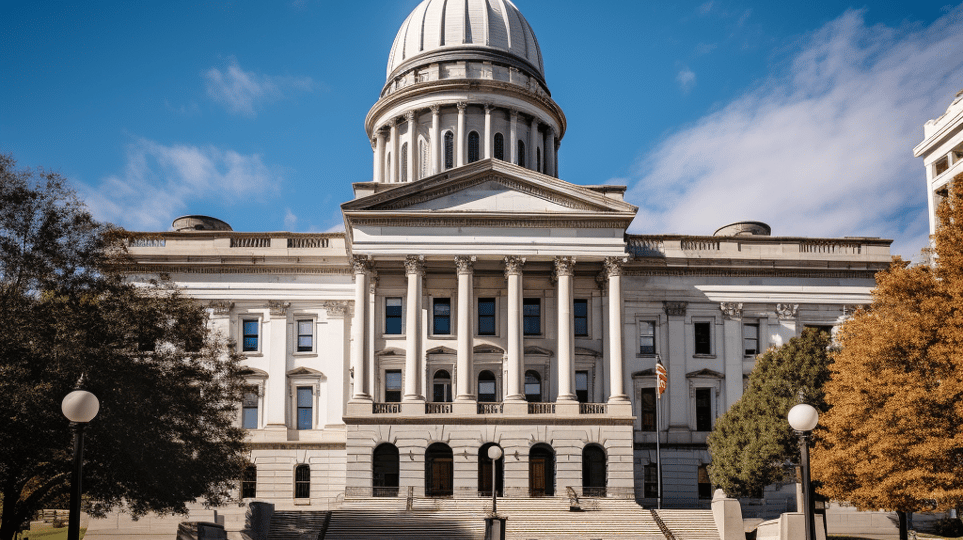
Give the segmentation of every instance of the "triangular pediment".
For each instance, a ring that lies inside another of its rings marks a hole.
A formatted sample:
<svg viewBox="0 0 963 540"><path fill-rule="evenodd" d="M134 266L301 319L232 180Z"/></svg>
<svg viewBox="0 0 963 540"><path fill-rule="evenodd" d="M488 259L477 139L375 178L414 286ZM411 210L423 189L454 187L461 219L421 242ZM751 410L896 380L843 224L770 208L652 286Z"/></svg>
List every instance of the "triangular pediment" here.
<svg viewBox="0 0 963 540"><path fill-rule="evenodd" d="M587 213L614 214L635 214L637 208L618 199L611 198L587 188L497 160L485 160L445 173L395 187L345 203L341 208L347 213L428 213L432 214L445 213L524 214L583 215Z"/></svg>

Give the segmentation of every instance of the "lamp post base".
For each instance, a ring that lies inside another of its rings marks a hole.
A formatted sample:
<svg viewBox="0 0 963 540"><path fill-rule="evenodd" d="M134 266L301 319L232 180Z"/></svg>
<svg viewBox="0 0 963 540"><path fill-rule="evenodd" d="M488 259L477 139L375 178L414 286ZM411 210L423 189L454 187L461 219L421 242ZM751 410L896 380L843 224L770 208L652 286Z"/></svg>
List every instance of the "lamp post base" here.
<svg viewBox="0 0 963 540"><path fill-rule="evenodd" d="M503 517L493 516L485 518L485 540L504 540L505 536L506 524L507 518Z"/></svg>

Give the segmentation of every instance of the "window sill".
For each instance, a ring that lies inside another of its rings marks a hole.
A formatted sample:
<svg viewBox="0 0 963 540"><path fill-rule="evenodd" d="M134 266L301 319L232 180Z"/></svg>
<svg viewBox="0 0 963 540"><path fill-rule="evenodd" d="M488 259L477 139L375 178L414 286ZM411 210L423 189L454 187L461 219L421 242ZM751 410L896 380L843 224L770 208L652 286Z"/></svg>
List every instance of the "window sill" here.
<svg viewBox="0 0 963 540"><path fill-rule="evenodd" d="M309 352L307 351L303 351L301 352L294 352L291 354L295 357L317 357L318 353L314 351Z"/></svg>
<svg viewBox="0 0 963 540"><path fill-rule="evenodd" d="M695 354L694 353L693 358L698 359L715 359L718 357L714 354Z"/></svg>
<svg viewBox="0 0 963 540"><path fill-rule="evenodd" d="M299 506L308 506L311 504L311 500L308 498L295 498L294 501L294 505Z"/></svg>
<svg viewBox="0 0 963 540"><path fill-rule="evenodd" d="M398 334L390 334L382 333L381 336L384 339L397 339L401 338L401 339L405 338L405 334L404 333Z"/></svg>
<svg viewBox="0 0 963 540"><path fill-rule="evenodd" d="M262 357L265 355L261 352L248 351L244 352L242 352L238 353L246 357Z"/></svg>
<svg viewBox="0 0 963 540"><path fill-rule="evenodd" d="M658 355L655 353L637 353L636 356L638 358L656 358Z"/></svg>
<svg viewBox="0 0 963 540"><path fill-rule="evenodd" d="M428 337L429 339L442 340L454 340L458 337L454 334L429 334Z"/></svg>

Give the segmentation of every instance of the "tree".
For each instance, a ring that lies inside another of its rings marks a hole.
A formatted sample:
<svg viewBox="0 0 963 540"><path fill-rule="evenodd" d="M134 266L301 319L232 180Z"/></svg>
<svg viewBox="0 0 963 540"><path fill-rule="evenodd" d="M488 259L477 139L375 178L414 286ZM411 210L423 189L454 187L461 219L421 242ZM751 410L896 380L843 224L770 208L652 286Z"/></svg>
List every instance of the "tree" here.
<svg viewBox="0 0 963 540"><path fill-rule="evenodd" d="M0 488L1 497L0 540L9 540L37 510L69 493L72 450L71 434L59 404L83 376L85 388L99 397L102 409L86 430L84 481L87 510L98 515L119 507L136 514L185 512L187 503L199 498L214 506L227 501L244 465L244 432L236 426L236 407L245 388L238 357L230 352L224 339L209 332L204 308L172 288L155 282L133 286L124 276L124 231L96 222L58 173L17 169L12 157L0 155L0 314L4 329L0 333Z"/></svg>
<svg viewBox="0 0 963 540"><path fill-rule="evenodd" d="M749 386L744 394L717 422L715 428L707 440L712 461L709 467L710 480L730 496L739 497L759 497L765 487L782 479L786 462L798 462L799 452L798 441L787 421L788 410L802 399L822 412L826 409L822 389L829 376L830 359L828 352L831 338L824 332L808 329L779 348L771 348L758 358L749 379Z"/></svg>
<svg viewBox="0 0 963 540"><path fill-rule="evenodd" d="M822 482L822 492L833 499L848 501L861 508L905 512L956 508L963 502L963 174L954 178L948 199L938 209L940 225L934 237L935 260L930 264L910 265L896 257L888 270L878 273L871 306L855 313L839 330L840 351L836 354L826 398L832 409L822 417L813 456L813 476Z"/></svg>

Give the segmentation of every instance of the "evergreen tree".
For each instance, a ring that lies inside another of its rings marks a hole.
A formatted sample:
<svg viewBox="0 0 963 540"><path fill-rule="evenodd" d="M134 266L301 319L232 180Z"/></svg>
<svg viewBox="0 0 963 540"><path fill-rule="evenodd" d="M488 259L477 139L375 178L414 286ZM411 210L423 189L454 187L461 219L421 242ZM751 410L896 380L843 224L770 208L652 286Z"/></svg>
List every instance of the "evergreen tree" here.
<svg viewBox="0 0 963 540"><path fill-rule="evenodd" d="M101 410L87 428L83 485L89 511L97 515L119 506L135 514L185 512L187 503L199 498L216 505L228 501L244 464L244 433L235 423L244 381L237 357L229 352L223 339L208 332L206 311L192 300L161 284L135 287L124 280L124 233L95 221L57 173L16 169L12 157L0 155L0 314L5 328L0 333L0 486L2 501L0 540L11 540L38 509L66 501L72 467L72 435L60 403L83 376L85 388L100 398Z"/></svg>
<svg viewBox="0 0 963 540"><path fill-rule="evenodd" d="M766 486L783 479L785 462L798 462L799 452L797 439L787 421L788 410L802 400L823 412L826 408L822 389L829 376L830 359L828 352L830 337L824 332L809 328L798 337L793 338L783 346L769 349L758 358L749 378L749 384L744 394L717 422L707 441L712 461L709 468L711 482L733 497L759 497Z"/></svg>
<svg viewBox="0 0 963 540"><path fill-rule="evenodd" d="M911 266L897 257L889 269L878 274L871 307L859 311L840 328L838 336L841 348L835 358L826 398L832 409L820 419L816 449L813 453L813 476L822 482L822 493L834 499L848 501L864 509L886 509L900 512L951 509L963 503L963 174L953 180L949 198L938 209L940 225L934 237L935 258L932 264Z"/></svg>

